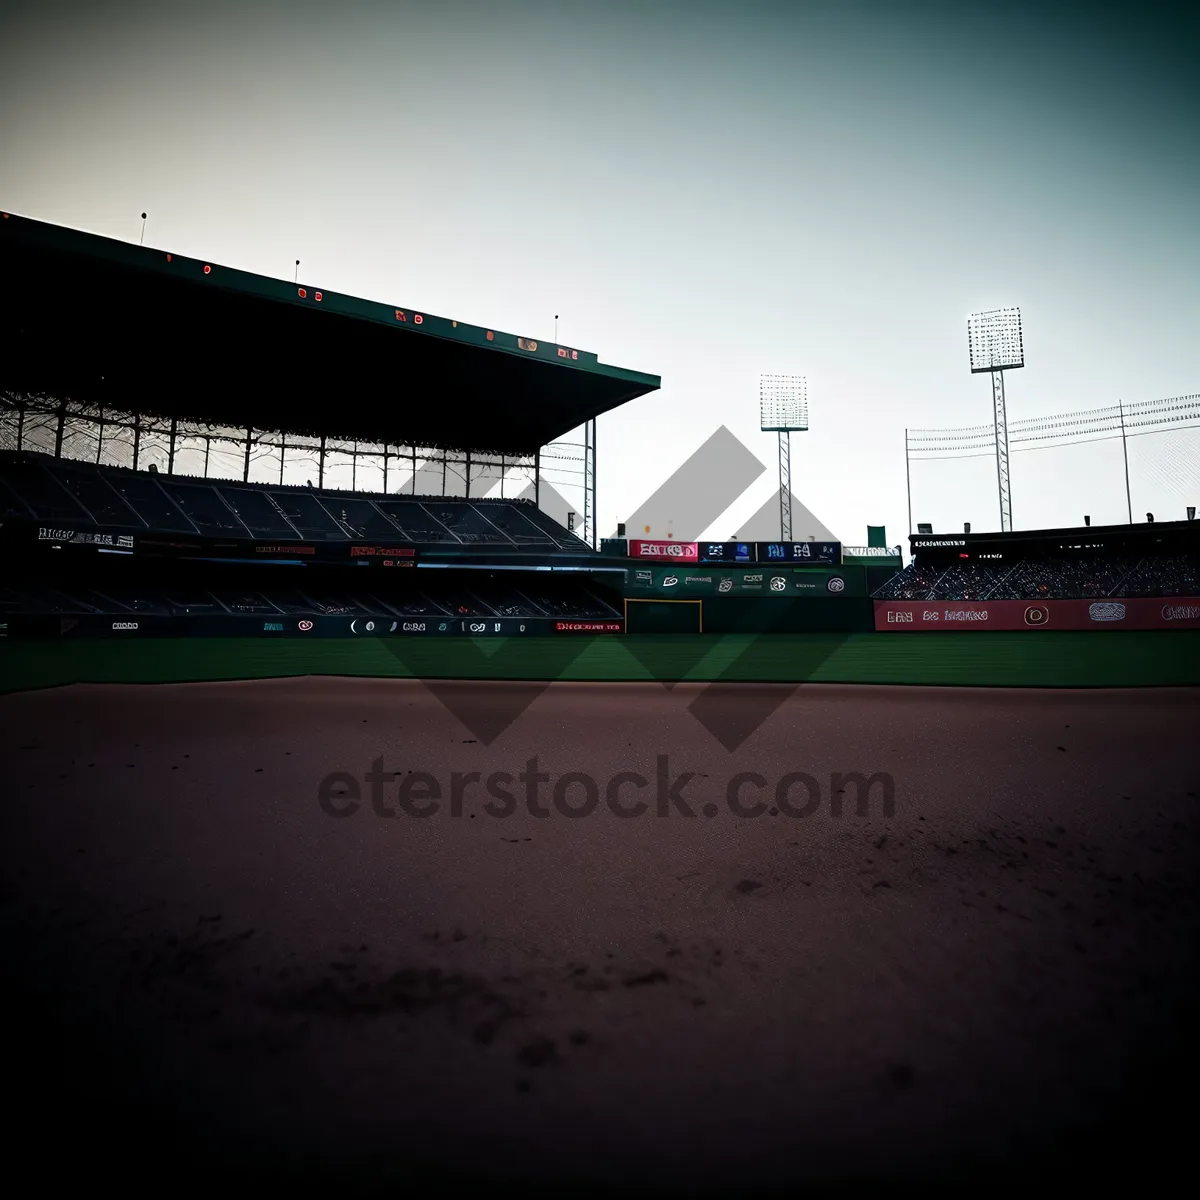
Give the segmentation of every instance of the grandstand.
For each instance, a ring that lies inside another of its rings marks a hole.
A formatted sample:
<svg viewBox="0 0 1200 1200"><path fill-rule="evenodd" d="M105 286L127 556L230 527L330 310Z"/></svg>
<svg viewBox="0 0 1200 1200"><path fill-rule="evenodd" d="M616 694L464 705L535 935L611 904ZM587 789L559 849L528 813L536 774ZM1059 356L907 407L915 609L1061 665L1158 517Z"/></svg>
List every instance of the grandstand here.
<svg viewBox="0 0 1200 1200"><path fill-rule="evenodd" d="M1189 596L1200 594L1200 525L1193 521L1141 525L1051 530L1007 534L917 535L910 538L913 560L873 594L876 600L937 601L1048 600Z"/></svg>
<svg viewBox="0 0 1200 1200"><path fill-rule="evenodd" d="M478 499L469 501L451 497L385 496L282 485L267 486L163 475L19 452L0 452L0 520L33 520L43 525L67 525L74 530L115 530L285 542L338 542L383 539L427 546L463 546L586 553L591 549L582 538L558 525L529 500Z"/></svg>
<svg viewBox="0 0 1200 1200"><path fill-rule="evenodd" d="M0 266L7 284L0 302L0 531L10 566L0 597L6 632L48 631L44 618L61 618L87 630L162 628L182 633L277 630L280 618L366 618L370 629L470 632L486 617L508 632L544 632L563 618L619 622L622 572L583 537L544 514L539 503L542 447L660 384L657 377L600 364L595 354L281 281L6 215L0 221ZM103 297L83 323L63 321L80 294ZM594 508L595 461L587 462L585 507Z"/></svg>

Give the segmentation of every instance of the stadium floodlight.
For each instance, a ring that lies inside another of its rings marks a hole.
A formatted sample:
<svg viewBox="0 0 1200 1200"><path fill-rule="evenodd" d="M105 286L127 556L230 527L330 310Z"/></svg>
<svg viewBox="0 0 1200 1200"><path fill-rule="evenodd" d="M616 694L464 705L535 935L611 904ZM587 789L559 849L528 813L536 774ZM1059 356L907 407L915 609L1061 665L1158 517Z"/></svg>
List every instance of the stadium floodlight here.
<svg viewBox="0 0 1200 1200"><path fill-rule="evenodd" d="M1012 527L1009 458L1003 371L1024 367L1023 335L1019 308L1009 308L974 314L967 321L970 368L972 373L991 373L993 386L994 428L1002 532L1010 532Z"/></svg>
<svg viewBox="0 0 1200 1200"><path fill-rule="evenodd" d="M760 380L760 429L765 432L802 432L808 430L807 384L803 377L786 375L761 375Z"/></svg>
<svg viewBox="0 0 1200 1200"><path fill-rule="evenodd" d="M985 373L1024 367L1023 340L1020 311L1017 307L975 314L968 318L968 345L972 373Z"/></svg>
<svg viewBox="0 0 1200 1200"><path fill-rule="evenodd" d="M792 539L792 527L790 467L790 433L808 431L807 381L798 375L760 375L760 429L764 432L773 432L778 435L781 541L789 543Z"/></svg>

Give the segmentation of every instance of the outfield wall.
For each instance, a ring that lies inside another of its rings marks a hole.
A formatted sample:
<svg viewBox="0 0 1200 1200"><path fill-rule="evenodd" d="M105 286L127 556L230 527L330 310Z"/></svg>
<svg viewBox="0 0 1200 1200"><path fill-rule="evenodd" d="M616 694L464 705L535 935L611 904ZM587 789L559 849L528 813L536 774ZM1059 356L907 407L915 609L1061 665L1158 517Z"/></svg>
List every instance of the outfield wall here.
<svg viewBox="0 0 1200 1200"><path fill-rule="evenodd" d="M872 602L866 598L776 597L754 599L720 596L692 599L626 599L625 632L631 634L679 634L855 632L870 632L874 629Z"/></svg>
<svg viewBox="0 0 1200 1200"><path fill-rule="evenodd" d="M1138 597L1134 598L1072 599L1039 601L1017 600L965 601L874 601L874 629L879 632L978 631L998 630L1002 631L1047 629L1068 630L1133 630L1200 629L1200 597Z"/></svg>

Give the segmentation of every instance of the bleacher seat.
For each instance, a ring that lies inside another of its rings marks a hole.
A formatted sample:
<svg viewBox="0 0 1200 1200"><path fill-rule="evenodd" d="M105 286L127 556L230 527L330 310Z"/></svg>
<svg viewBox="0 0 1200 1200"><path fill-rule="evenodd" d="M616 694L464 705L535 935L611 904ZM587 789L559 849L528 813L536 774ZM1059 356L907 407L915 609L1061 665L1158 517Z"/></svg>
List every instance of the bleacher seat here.
<svg viewBox="0 0 1200 1200"><path fill-rule="evenodd" d="M529 500L475 499L414 496L374 496L319 489L252 484L143 472L23 452L0 454L0 512L50 523L238 538L307 541L368 540L381 543L408 542L427 545L492 546L585 553L591 549L582 539L558 525Z"/></svg>

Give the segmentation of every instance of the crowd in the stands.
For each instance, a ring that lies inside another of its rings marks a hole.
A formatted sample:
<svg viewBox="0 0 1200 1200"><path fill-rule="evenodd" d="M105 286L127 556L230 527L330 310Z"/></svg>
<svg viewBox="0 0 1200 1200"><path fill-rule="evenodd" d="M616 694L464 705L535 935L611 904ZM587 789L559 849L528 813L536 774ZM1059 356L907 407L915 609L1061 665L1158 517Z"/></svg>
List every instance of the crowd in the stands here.
<svg viewBox="0 0 1200 1200"><path fill-rule="evenodd" d="M1155 596L1194 595L1200 593L1200 558L1183 554L1157 557L1046 557L1009 561L958 563L947 566L911 563L874 594L877 600L911 600L1086 599L1116 596Z"/></svg>

